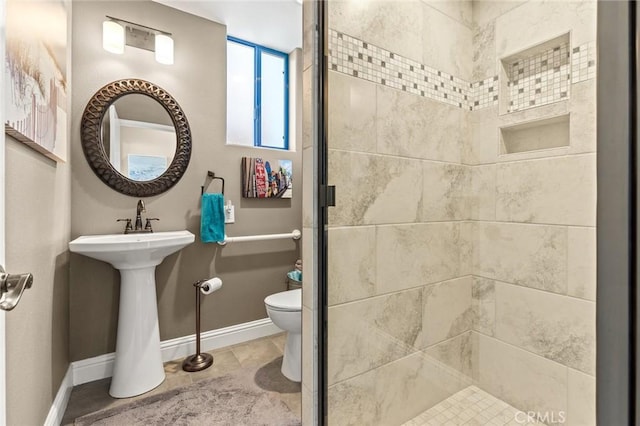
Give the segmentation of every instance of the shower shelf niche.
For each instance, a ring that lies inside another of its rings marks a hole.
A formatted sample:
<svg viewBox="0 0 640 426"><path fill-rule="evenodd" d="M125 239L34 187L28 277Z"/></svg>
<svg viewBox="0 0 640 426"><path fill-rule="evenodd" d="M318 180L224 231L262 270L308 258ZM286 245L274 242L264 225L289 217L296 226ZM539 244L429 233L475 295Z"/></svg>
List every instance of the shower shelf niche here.
<svg viewBox="0 0 640 426"><path fill-rule="evenodd" d="M571 82L571 70L570 41L569 32L560 36L501 59L501 90L504 95L500 104L500 114L512 113L568 99Z"/></svg>
<svg viewBox="0 0 640 426"><path fill-rule="evenodd" d="M500 154L507 154L524 153L534 151L567 147L570 145L570 116L568 113L563 115L504 127L500 127Z"/></svg>

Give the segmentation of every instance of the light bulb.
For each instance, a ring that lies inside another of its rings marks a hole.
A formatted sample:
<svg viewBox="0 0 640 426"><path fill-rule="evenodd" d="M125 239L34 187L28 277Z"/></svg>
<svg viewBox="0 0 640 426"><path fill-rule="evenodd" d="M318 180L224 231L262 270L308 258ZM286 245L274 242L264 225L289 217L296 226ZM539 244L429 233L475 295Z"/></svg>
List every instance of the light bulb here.
<svg viewBox="0 0 640 426"><path fill-rule="evenodd" d="M125 28L115 21L107 20L103 22L103 47L106 51L117 54L123 54L125 45Z"/></svg>
<svg viewBox="0 0 640 426"><path fill-rule="evenodd" d="M170 36L162 34L155 34L155 57L156 61L162 64L172 65L174 61L173 46L174 45L173 40Z"/></svg>

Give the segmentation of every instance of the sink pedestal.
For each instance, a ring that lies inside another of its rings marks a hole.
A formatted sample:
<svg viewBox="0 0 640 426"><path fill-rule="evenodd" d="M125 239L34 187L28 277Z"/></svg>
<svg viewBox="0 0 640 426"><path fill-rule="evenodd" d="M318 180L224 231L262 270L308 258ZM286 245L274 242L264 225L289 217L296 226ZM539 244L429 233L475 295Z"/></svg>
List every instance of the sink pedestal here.
<svg viewBox="0 0 640 426"><path fill-rule="evenodd" d="M107 262L120 271L121 276L119 312L114 370L109 394L113 397L118 398L132 397L150 391L162 383L165 377L160 348L155 279L155 269L165 257L178 251L195 241L195 236L188 231L171 231L167 232L95 235L79 237L69 243L70 251L102 261Z"/></svg>
<svg viewBox="0 0 640 426"><path fill-rule="evenodd" d="M161 384L165 378L160 346L155 278L155 266L135 269L121 269L120 300L114 370L109 394L115 398L124 398L136 396L151 390Z"/></svg>

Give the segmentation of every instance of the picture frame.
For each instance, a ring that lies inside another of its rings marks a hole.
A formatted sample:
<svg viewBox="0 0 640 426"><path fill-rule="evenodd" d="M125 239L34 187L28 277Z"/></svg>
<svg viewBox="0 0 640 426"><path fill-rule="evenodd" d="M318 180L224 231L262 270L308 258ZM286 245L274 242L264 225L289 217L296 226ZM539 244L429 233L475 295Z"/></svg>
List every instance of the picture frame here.
<svg viewBox="0 0 640 426"><path fill-rule="evenodd" d="M242 197L245 198L275 199L273 198L287 199L291 199L293 190L293 179L292 160L269 160L257 157L243 157L241 166L242 172Z"/></svg>
<svg viewBox="0 0 640 426"><path fill-rule="evenodd" d="M68 29L67 5L64 0L50 0L34 2L19 0L6 0L6 23L5 90L2 91L5 97L5 133L15 139L55 161L66 161L68 145L67 55Z"/></svg>

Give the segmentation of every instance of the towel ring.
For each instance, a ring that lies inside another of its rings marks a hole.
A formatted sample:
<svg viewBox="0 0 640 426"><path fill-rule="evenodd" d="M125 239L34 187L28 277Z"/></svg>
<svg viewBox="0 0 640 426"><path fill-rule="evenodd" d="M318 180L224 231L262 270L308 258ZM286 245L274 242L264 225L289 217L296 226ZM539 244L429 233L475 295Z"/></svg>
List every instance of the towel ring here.
<svg viewBox="0 0 640 426"><path fill-rule="evenodd" d="M206 179L212 179L206 184L207 186L214 180L221 180L222 184L221 192L224 196L224 187L225 185L224 178L220 177L216 177L214 172L209 171L208 170ZM201 186L201 195L203 195L205 191L205 185Z"/></svg>

